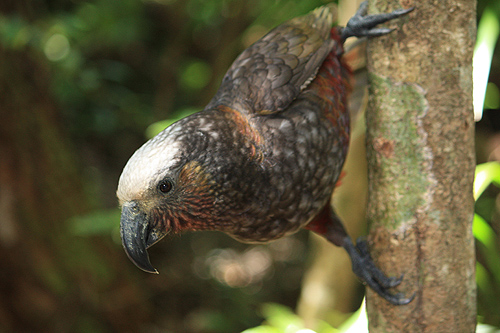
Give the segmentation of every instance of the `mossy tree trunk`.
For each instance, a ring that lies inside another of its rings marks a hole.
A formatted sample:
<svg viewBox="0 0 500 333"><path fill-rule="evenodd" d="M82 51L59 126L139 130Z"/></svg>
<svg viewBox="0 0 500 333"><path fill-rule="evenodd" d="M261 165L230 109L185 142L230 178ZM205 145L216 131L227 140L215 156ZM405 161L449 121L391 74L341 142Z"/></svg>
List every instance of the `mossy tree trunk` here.
<svg viewBox="0 0 500 333"><path fill-rule="evenodd" d="M397 8L416 6L414 12L402 19L388 24L397 29L392 34L369 41L368 66L371 83L369 108L367 112L367 149L369 164L369 199L367 216L370 224L370 242L372 255L383 271L394 276L405 274L403 282L396 290L410 296L415 292L415 299L407 306L393 306L369 290L367 300L370 331L376 332L470 332L475 330L476 307L474 239L472 233L473 205L472 187L475 163L474 144L474 125L472 105L472 58L476 27L475 2L467 0L433 1L403 1L371 0L369 13L387 12Z"/></svg>

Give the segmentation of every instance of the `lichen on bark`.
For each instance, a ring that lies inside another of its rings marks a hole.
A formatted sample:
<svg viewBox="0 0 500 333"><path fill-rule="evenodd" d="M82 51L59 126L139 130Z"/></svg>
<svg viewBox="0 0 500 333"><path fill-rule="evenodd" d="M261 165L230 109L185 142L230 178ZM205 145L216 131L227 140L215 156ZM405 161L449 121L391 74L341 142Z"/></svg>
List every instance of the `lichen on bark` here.
<svg viewBox="0 0 500 333"><path fill-rule="evenodd" d="M381 223L386 227L395 230L403 223L413 223L415 219L413 212L426 204L426 194L435 182L430 171L430 166L432 162L432 153L427 144L427 134L423 126L422 120L428 112L428 103L425 98L425 91L417 85L412 83L397 82L371 73L370 78L372 85L370 91L371 98L381 104L389 106L391 112L367 112L367 121L370 125L367 140L373 144L369 152L369 158L372 162L370 176L380 181L374 182L369 182L370 190L373 195L372 199L380 203L371 212L370 217L373 223ZM386 200L392 195L392 200Z"/></svg>
<svg viewBox="0 0 500 333"><path fill-rule="evenodd" d="M474 208L472 189L475 162L472 99L472 58L475 33L475 2L463 0L441 2L429 1L414 1L372 0L370 4L369 13L385 12L398 8L416 6L415 10L404 18L386 25L397 29L389 35L371 40L368 44L368 68L370 72L370 100L367 112L367 144L369 187L367 217L370 227L369 240L374 261L389 275L405 274L401 285L394 292L403 292L408 296L415 293L415 298L409 305L394 307L367 290L367 308L370 332L474 332L476 314L474 241L472 233L472 220Z"/></svg>

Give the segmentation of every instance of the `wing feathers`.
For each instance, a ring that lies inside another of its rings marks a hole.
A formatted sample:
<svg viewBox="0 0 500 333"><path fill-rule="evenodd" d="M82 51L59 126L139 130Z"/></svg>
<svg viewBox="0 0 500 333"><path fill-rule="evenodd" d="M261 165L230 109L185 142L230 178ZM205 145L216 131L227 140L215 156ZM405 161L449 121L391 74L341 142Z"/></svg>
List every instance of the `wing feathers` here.
<svg viewBox="0 0 500 333"><path fill-rule="evenodd" d="M330 38L330 32L333 22L333 15L330 6L323 6L302 17L295 18L282 24L274 29L243 52L235 61L226 74L219 90L207 107L212 108L222 105L234 108L244 113L266 114L279 112L286 108L314 78L323 61L332 49L334 43Z"/></svg>

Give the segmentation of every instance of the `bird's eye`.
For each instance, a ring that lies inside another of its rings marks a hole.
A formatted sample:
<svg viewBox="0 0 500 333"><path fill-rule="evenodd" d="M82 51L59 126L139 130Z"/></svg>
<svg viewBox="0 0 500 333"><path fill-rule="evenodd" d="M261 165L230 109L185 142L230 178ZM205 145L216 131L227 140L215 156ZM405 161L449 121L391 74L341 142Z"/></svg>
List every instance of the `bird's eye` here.
<svg viewBox="0 0 500 333"><path fill-rule="evenodd" d="M167 193L171 191L173 187L171 181L167 180L163 180L163 181L159 183L158 187L159 191L163 193Z"/></svg>

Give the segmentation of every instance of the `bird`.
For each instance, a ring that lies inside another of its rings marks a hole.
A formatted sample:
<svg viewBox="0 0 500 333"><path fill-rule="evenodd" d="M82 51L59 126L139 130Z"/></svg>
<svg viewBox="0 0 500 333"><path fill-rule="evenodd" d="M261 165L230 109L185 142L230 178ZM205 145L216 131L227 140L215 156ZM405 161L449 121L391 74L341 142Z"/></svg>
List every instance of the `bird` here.
<svg viewBox="0 0 500 333"><path fill-rule="evenodd" d="M398 9L389 13L367 15L367 5L365 1L344 27L333 26L334 16L330 6L326 5L280 24L241 53L235 60L223 78L219 89L204 109L175 122L135 151L125 166L118 182L117 196L121 207L120 233L126 254L135 265L146 272L158 273L150 261L147 249L169 234L187 231L210 230L223 232L244 243L260 243L272 241L304 229L310 230L322 236L335 245L345 248L351 259L353 270L360 280L389 302L396 305L408 304L413 298L391 292L391 288L400 284L403 277L388 277L374 264L365 241L359 240L354 244L332 207L331 198L345 161L349 145L350 123L347 105L352 72L343 61L345 39L352 37L375 37L390 33L393 29L376 26L407 14L414 9Z"/></svg>

